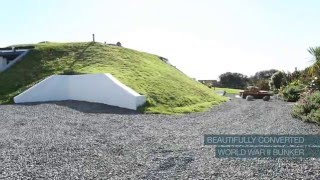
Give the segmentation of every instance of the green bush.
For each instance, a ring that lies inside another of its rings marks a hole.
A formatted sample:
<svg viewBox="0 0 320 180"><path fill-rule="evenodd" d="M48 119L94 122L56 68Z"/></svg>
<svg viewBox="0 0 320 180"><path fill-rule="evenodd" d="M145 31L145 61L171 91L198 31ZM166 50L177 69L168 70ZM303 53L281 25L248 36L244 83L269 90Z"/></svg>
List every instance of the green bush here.
<svg viewBox="0 0 320 180"><path fill-rule="evenodd" d="M320 79L317 77L313 77L310 82L309 84L309 88L312 89L316 90L320 90Z"/></svg>
<svg viewBox="0 0 320 180"><path fill-rule="evenodd" d="M78 75L83 74L85 73L80 73L73 70L71 70L67 69L69 70L64 70L62 74L61 72L61 75Z"/></svg>
<svg viewBox="0 0 320 180"><path fill-rule="evenodd" d="M308 92L304 93L301 95L301 99L299 100L298 104L293 107L293 111L292 113L293 117L295 117L303 120L309 122L315 122L319 124L320 124L320 91L319 91L312 92Z"/></svg>
<svg viewBox="0 0 320 180"><path fill-rule="evenodd" d="M272 90L277 89L278 89L282 86L288 85L287 84L286 74L283 72L279 71L275 73L271 76L269 83L269 87L270 86Z"/></svg>
<svg viewBox="0 0 320 180"><path fill-rule="evenodd" d="M288 85L280 88L280 94L283 98L286 101L291 102L295 102L299 100L300 96L300 95L305 89L305 85L304 85L299 81L294 81Z"/></svg>
<svg viewBox="0 0 320 180"><path fill-rule="evenodd" d="M269 81L264 79L260 79L259 81L258 79L255 85L261 90L266 90L266 91L270 90L269 83Z"/></svg>

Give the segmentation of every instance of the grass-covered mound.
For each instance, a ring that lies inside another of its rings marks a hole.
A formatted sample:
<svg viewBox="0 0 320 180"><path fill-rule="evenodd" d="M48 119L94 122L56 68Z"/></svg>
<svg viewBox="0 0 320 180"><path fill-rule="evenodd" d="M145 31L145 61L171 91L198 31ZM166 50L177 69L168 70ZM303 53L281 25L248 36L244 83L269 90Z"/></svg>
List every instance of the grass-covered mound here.
<svg viewBox="0 0 320 180"><path fill-rule="evenodd" d="M190 78L174 67L161 60L158 56L125 48L97 43L44 43L35 45L35 49L28 54L23 61L19 62L10 69L0 74L0 104L13 103L13 97L47 77L54 74L73 73L110 73L122 82L139 93L147 96L147 104L139 110L144 112L159 113L185 113L202 111L227 100L226 99L214 93L207 87Z"/></svg>

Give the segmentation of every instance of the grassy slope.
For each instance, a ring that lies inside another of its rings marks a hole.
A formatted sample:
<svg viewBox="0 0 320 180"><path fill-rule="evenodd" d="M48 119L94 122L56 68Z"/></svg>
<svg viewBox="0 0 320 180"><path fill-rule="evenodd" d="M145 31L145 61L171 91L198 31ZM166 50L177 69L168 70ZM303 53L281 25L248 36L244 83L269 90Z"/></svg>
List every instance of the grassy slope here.
<svg viewBox="0 0 320 180"><path fill-rule="evenodd" d="M227 92L225 93L232 94L239 94L240 89L235 89L227 88L223 88L215 87L215 90L224 90Z"/></svg>
<svg viewBox="0 0 320 180"><path fill-rule="evenodd" d="M35 50L29 53L25 59L14 66L10 69L0 74L0 104L11 103L13 97L50 75L63 73L65 71L70 70L82 73L110 73L122 82L136 91L141 94L147 95L148 99L147 105L141 108L142 111L156 113L181 113L202 111L212 106L227 100L215 94L207 87L193 80L175 68L161 61L157 56L125 48L113 46L107 46L97 43L93 44L87 43L48 43L46 44L37 44Z"/></svg>

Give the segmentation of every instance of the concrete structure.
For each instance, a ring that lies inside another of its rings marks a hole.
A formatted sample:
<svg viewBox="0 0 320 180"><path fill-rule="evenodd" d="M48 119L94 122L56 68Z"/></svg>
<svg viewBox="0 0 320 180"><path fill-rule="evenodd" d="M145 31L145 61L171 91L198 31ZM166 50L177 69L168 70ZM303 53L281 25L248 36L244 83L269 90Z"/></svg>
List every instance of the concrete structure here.
<svg viewBox="0 0 320 180"><path fill-rule="evenodd" d="M222 85L216 80L199 80L197 81L208 86L213 87L219 87Z"/></svg>
<svg viewBox="0 0 320 180"><path fill-rule="evenodd" d="M13 50L11 51L1 51L0 54L0 72L2 72L8 69L16 63L22 60L25 55L30 51L28 50Z"/></svg>
<svg viewBox="0 0 320 180"><path fill-rule="evenodd" d="M7 59L1 56L0 57L0 73L2 69L4 69L7 65Z"/></svg>
<svg viewBox="0 0 320 180"><path fill-rule="evenodd" d="M136 110L139 106L143 105L146 101L146 96L139 95L139 94L119 81L110 74L87 74L83 75L54 75L47 78L42 81L14 98L14 103L39 102L51 101L70 100L75 100L91 102L101 103L124 108Z"/></svg>

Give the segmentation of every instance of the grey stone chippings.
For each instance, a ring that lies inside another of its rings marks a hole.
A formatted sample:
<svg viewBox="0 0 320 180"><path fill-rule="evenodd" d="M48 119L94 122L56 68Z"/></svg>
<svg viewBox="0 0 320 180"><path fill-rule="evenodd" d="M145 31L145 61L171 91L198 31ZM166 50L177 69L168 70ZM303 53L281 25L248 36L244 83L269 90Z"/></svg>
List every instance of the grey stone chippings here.
<svg viewBox="0 0 320 180"><path fill-rule="evenodd" d="M248 101L241 99L232 99L232 100L214 108L207 112L173 116L138 114L133 111L126 110L105 105L71 101L36 104L12 105L0 105L0 179L157 179L320 179L320 159L294 159L220 159L214 157L214 146L203 146L203 134L319 134L320 130L318 126L300 121L291 117L290 113L292 105L281 101L274 101L266 102L262 100Z"/></svg>

